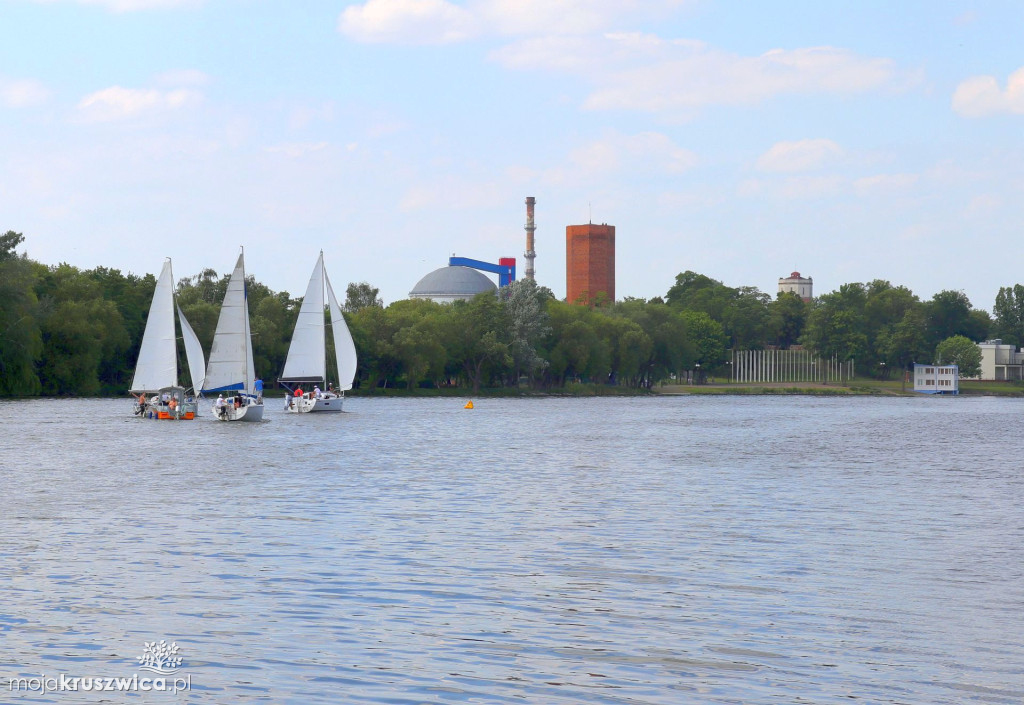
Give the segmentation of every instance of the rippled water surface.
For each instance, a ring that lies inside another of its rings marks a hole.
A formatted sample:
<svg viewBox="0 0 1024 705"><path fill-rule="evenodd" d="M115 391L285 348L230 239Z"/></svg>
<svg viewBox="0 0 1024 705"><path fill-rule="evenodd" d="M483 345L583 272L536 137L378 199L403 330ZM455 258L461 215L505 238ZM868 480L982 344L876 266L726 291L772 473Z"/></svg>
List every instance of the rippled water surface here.
<svg viewBox="0 0 1024 705"><path fill-rule="evenodd" d="M479 400L470 412L457 400L347 400L343 416L286 416L272 400L261 424L148 421L129 417L130 402L98 400L0 402L2 502L0 506L0 702L513 703L679 704L684 703L1022 703L1024 687L1024 402L999 398L672 398ZM126 676L136 674L145 641L176 642L192 690L176 694L9 692L9 679L52 674Z"/></svg>

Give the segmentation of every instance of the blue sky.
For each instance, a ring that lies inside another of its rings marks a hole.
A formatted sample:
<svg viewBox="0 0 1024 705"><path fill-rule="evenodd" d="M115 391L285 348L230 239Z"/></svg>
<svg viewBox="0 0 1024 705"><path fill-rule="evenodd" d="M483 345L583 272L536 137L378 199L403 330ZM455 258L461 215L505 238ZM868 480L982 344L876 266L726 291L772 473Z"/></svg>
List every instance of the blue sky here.
<svg viewBox="0 0 1024 705"><path fill-rule="evenodd" d="M0 228L26 234L25 252L40 261L156 273L169 255L180 278L210 266L227 273L244 244L248 271L273 288L300 296L320 248L338 291L351 281L370 281L388 302L405 297L419 278L454 254L490 261L514 255L523 271L525 196L537 197L537 281L565 296L565 226L594 220L617 227L617 296L663 296L681 270L699 271L733 286L754 286L774 295L778 279L795 270L814 278L817 295L849 282L883 278L909 287L925 300L941 289L963 289L976 307L991 309L998 287L1024 282L1018 244L1024 237L1024 4L1017 2L719 2L710 0L378 0L355 2L248 0L0 0Z"/></svg>

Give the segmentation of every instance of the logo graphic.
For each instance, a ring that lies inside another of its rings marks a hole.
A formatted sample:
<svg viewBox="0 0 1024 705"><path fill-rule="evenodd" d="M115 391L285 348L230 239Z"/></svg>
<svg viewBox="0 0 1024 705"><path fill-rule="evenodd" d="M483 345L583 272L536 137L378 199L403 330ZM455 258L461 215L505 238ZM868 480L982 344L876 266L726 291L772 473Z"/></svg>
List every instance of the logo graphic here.
<svg viewBox="0 0 1024 705"><path fill-rule="evenodd" d="M158 642L144 642L144 653L138 658L140 665L140 670L146 670L160 674L172 674L177 672L182 662L182 658L177 655L179 648L176 643L167 644L165 640Z"/></svg>

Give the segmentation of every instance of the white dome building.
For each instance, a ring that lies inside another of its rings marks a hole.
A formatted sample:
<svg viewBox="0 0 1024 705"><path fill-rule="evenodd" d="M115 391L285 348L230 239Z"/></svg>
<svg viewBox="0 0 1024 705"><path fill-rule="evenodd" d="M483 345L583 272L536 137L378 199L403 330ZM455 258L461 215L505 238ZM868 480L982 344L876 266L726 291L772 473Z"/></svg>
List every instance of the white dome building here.
<svg viewBox="0 0 1024 705"><path fill-rule="evenodd" d="M475 269L459 266L446 266L430 272L420 280L409 294L410 298L429 299L439 303L451 303L455 301L472 299L477 294L487 292L496 292L497 286L489 277Z"/></svg>

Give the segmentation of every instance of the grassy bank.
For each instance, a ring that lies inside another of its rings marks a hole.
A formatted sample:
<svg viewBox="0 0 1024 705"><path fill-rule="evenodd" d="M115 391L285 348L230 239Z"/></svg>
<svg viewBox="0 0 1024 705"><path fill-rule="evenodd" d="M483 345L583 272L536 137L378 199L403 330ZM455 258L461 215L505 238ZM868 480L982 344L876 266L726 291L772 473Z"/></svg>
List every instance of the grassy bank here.
<svg viewBox="0 0 1024 705"><path fill-rule="evenodd" d="M867 378L856 378L845 383L798 383L794 382L757 384L723 383L696 385L667 385L655 387L652 391L659 394L780 395L790 394L828 396L917 396L909 383L904 387L899 380L879 380ZM960 395L1024 397L1024 384L1013 382L999 382L960 380Z"/></svg>

